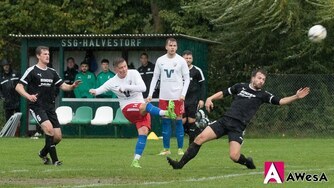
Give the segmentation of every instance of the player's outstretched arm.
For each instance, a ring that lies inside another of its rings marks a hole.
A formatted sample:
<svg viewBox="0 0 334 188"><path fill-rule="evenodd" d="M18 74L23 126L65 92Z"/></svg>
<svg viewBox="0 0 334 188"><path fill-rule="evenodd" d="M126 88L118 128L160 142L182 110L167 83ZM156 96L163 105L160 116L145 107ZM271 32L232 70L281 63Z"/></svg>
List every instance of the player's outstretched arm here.
<svg viewBox="0 0 334 188"><path fill-rule="evenodd" d="M214 106L212 101L215 100L222 99L223 97L223 93L224 92L220 91L211 96L207 98L205 103L205 107L208 112L212 112L210 111L212 110Z"/></svg>
<svg viewBox="0 0 334 188"><path fill-rule="evenodd" d="M288 104L295 101L299 99L301 99L305 97L309 94L310 90L309 86L304 88L299 88L301 89L297 90L296 94L291 96L282 98L279 102L280 105L283 105Z"/></svg>
<svg viewBox="0 0 334 188"><path fill-rule="evenodd" d="M65 83L65 81L60 87L61 89L65 91L69 91L73 90L77 87L78 87L79 84L81 84L81 80L77 80L72 84L70 85Z"/></svg>

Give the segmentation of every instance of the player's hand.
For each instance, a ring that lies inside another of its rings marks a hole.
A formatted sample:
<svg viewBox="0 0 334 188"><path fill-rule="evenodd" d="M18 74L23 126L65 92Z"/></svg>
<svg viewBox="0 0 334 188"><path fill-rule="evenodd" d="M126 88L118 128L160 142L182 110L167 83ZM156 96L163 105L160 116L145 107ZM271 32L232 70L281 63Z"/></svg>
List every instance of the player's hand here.
<svg viewBox="0 0 334 188"><path fill-rule="evenodd" d="M94 89L90 89L89 92L91 95L96 96L96 90Z"/></svg>
<svg viewBox="0 0 334 188"><path fill-rule="evenodd" d="M38 94L33 94L35 95L30 95L26 98L31 102L36 102L37 100L37 98Z"/></svg>
<svg viewBox="0 0 334 188"><path fill-rule="evenodd" d="M310 88L308 87L304 87L306 88L300 88L296 93L297 98L300 99L301 99L308 95L310 91Z"/></svg>
<svg viewBox="0 0 334 188"><path fill-rule="evenodd" d="M125 91L124 87L120 86L119 85L118 91L122 93Z"/></svg>
<svg viewBox="0 0 334 188"><path fill-rule="evenodd" d="M145 101L147 102L147 103L152 101L152 96L148 96Z"/></svg>
<svg viewBox="0 0 334 188"><path fill-rule="evenodd" d="M77 80L73 82L75 83L72 84L73 89L77 87L79 87L77 86L83 82L81 80Z"/></svg>
<svg viewBox="0 0 334 188"><path fill-rule="evenodd" d="M185 101L185 96L182 96L182 94L179 100L182 102Z"/></svg>
<svg viewBox="0 0 334 188"><path fill-rule="evenodd" d="M208 112L210 113L211 111L214 107L214 106L211 99L208 98L205 103L205 107Z"/></svg>
<svg viewBox="0 0 334 188"><path fill-rule="evenodd" d="M199 100L198 104L197 109L200 109L204 107L204 101L203 100Z"/></svg>

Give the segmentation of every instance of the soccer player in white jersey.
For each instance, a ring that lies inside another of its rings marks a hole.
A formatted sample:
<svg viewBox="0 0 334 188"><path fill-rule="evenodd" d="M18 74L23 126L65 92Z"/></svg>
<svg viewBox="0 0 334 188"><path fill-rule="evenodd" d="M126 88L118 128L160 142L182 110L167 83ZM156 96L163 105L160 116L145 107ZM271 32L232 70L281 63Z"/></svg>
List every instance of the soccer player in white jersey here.
<svg viewBox="0 0 334 188"><path fill-rule="evenodd" d="M165 47L167 51L167 53L157 59L155 66L154 73L150 86L149 94L147 100L147 101L151 101L153 92L157 82L160 77L159 108L163 109L167 109L168 103L175 103L175 112L177 116L176 123L176 135L178 146L178 155L183 155L184 130L182 122L182 115L184 112L184 102L187 91L190 81L189 75L189 71L186 60L181 56L176 53L177 49L177 43L176 39L172 38L167 38ZM170 148L171 126L171 119L163 118L162 122L162 126L163 144L164 150L159 153L159 155L167 155L171 154Z"/></svg>
<svg viewBox="0 0 334 188"><path fill-rule="evenodd" d="M148 133L151 128L151 119L150 114L164 116L173 119L177 118L174 112L174 106L169 105L168 110L162 110L156 107L150 103L145 102L142 94L146 89L145 84L140 75L138 71L134 69L128 70L127 62L122 58L116 58L113 63L114 69L117 74L112 78L105 82L103 85L96 89L90 89L89 91L93 96L99 95L108 91L114 92L117 96L119 100L120 107L124 115L131 123L135 124L138 132L138 138L137 143L135 149L135 155L131 165L132 167L141 168L139 160L144 150L146 143Z"/></svg>

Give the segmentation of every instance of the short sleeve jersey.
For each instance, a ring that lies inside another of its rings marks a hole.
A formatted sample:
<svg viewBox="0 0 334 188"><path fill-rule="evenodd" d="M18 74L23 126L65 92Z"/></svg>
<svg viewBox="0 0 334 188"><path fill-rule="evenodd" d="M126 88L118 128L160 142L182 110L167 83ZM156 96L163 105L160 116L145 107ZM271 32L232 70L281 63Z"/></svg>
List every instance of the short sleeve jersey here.
<svg viewBox="0 0 334 188"><path fill-rule="evenodd" d="M186 62L184 58L177 54L172 58L168 58L167 54L164 55L158 58L155 65L154 74L159 74L161 82L160 83L160 94L159 98L165 100L178 100L180 97L182 93L183 87L183 76L187 74L189 74L189 69Z"/></svg>
<svg viewBox="0 0 334 188"><path fill-rule="evenodd" d="M63 83L63 81L55 70L51 68L47 67L46 69L42 69L35 65L33 66L28 68L23 75L20 80L20 83L27 87L27 93L32 94L38 94L37 97L37 101L34 103L29 102L29 105L37 105L48 108L53 108L54 106L56 94L56 88L61 86Z"/></svg>
<svg viewBox="0 0 334 188"><path fill-rule="evenodd" d="M263 103L268 103L272 104L279 105L280 98L276 97L268 92L267 91L259 90L254 90L248 86L250 85L245 83L240 83L234 85L223 91L223 93L224 97L229 95L233 95L234 99L229 109L224 115L239 120L246 125L250 122L251 118L255 115L256 112Z"/></svg>

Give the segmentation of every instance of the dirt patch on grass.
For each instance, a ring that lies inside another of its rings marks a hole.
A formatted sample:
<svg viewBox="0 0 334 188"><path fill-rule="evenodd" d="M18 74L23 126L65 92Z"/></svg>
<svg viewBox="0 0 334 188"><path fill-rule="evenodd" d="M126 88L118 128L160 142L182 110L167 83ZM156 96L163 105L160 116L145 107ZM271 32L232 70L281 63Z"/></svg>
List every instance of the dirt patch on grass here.
<svg viewBox="0 0 334 188"><path fill-rule="evenodd" d="M132 183L130 182L124 181L124 179L118 177L114 177L105 179L107 178L102 179L96 178L88 179L90 178L53 178L47 179L49 178L37 179L36 178L30 179L14 178L6 179L0 179L0 185L2 186L17 187L15 186L24 187L62 187L81 186L86 187L92 186L96 186L111 185L115 184L115 185L127 183ZM136 182L131 182L134 183Z"/></svg>

